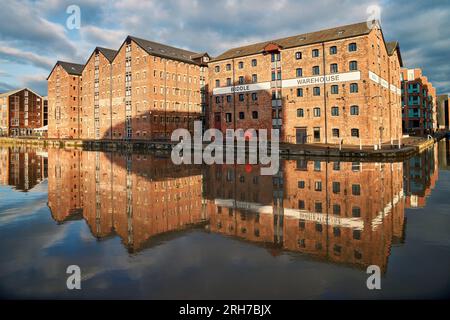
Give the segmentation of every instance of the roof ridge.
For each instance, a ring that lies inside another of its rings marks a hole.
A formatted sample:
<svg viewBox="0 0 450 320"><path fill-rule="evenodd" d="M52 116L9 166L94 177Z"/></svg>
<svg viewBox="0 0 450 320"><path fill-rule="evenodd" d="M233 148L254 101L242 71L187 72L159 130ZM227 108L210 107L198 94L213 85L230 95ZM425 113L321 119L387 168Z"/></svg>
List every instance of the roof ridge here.
<svg viewBox="0 0 450 320"><path fill-rule="evenodd" d="M192 51L178 47L172 46L174 45L169 45L159 42L158 42L151 40L146 39L133 36L130 35L129 37L132 39L135 39L149 42L157 44L163 46L171 48L188 52L196 54L199 52Z"/></svg>
<svg viewBox="0 0 450 320"><path fill-rule="evenodd" d="M364 21L330 28L322 29L321 30L308 32L280 38L267 40L250 44L245 45L232 48L227 50L212 60L217 61L234 57L245 56L243 55L236 54L231 57L227 57L223 58L228 53L240 51L254 47L264 46L270 43L273 43L287 48L292 47L306 45L311 44L316 42L309 42L307 37L316 36L321 34L325 34L331 32L335 30L344 29L355 28L363 26L365 27L360 30L360 34L364 34L371 30L368 26L366 21ZM287 42L292 39L296 39L299 38L306 38L301 40L306 42L304 43L298 43L290 45L284 45L279 42ZM254 49L251 54L256 54L260 52ZM344 32L342 38L346 37ZM328 40L322 40L325 41L330 41Z"/></svg>

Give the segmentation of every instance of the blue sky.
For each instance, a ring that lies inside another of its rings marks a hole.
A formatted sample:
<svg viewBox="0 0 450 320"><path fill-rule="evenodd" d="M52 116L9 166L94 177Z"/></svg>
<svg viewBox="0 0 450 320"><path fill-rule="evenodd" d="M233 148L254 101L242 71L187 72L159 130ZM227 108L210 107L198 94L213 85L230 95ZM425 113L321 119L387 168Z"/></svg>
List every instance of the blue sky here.
<svg viewBox="0 0 450 320"><path fill-rule="evenodd" d="M213 1L193 0L133 0L123 1L89 0L76 1L72 0L3 1L0 13L0 92L24 86L29 87L42 94L46 94L46 78L57 59L83 63L97 45L117 49L128 34L196 51L206 51L214 56L232 47L357 22L366 21L369 16L367 10L372 4L381 7L381 23L387 40L399 40L405 67L421 67L440 93L450 93L450 0L421 1L417 0L406 1L346 0L337 1L327 0L301 1L297 0L217 0ZM68 15L65 10L72 4L79 5L81 12L81 29L70 30L65 26Z"/></svg>

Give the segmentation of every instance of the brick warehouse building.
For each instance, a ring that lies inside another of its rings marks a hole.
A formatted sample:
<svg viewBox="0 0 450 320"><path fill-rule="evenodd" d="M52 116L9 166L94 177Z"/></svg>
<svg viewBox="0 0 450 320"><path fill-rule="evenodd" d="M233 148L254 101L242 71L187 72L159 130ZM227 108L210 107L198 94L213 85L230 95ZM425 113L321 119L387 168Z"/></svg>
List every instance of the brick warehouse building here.
<svg viewBox="0 0 450 320"><path fill-rule="evenodd" d="M437 126L437 120L436 109L437 103L436 90L423 74L421 69L417 68L413 69L401 69L402 91L402 125L404 133L411 133L417 135L424 135L433 133Z"/></svg>
<svg viewBox="0 0 450 320"><path fill-rule="evenodd" d="M27 88L24 88L0 94L0 136L30 136L34 134L34 130L44 126L44 99L38 94Z"/></svg>
<svg viewBox="0 0 450 320"><path fill-rule="evenodd" d="M112 138L111 124L112 116L112 81L112 61L117 51L105 48L97 47L93 52L84 66L82 73L82 87L83 87L81 99L82 113L81 137L85 139L89 139Z"/></svg>
<svg viewBox="0 0 450 320"><path fill-rule="evenodd" d="M210 126L223 130L235 128L249 129L281 128L281 141L293 143L334 143L374 145L385 142L401 139L400 70L402 63L398 42L386 43L380 28L369 28L365 22L251 45L232 49L218 56L209 63L209 71L211 102Z"/></svg>
<svg viewBox="0 0 450 320"><path fill-rule="evenodd" d="M200 54L134 37L128 36L118 51L113 61L112 82L112 105L113 109L112 122L112 139L132 139L141 140L170 138L172 131L178 128L193 128L193 121L202 119L202 103L206 103L205 94L206 90L207 64L209 57L206 53Z"/></svg>
<svg viewBox="0 0 450 320"><path fill-rule="evenodd" d="M81 114L82 112L80 99L82 90L81 77L84 65L67 62L58 61L50 73L48 79L48 138L80 138L81 128Z"/></svg>

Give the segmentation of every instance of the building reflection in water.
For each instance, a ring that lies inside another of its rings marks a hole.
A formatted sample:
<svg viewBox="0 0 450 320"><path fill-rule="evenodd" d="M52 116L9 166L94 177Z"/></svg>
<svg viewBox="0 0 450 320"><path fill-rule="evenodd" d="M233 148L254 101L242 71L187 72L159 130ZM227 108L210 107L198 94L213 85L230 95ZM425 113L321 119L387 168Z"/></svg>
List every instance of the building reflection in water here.
<svg viewBox="0 0 450 320"><path fill-rule="evenodd" d="M249 173L245 166L217 166L209 168L208 209L212 231L267 245L271 248L273 254L283 251L299 252L329 261L360 266L375 264L385 269L391 244L403 241L404 218L402 170L402 163L386 163L333 162L298 160L290 160L283 163L283 177L277 178L258 176L259 168Z"/></svg>
<svg viewBox="0 0 450 320"><path fill-rule="evenodd" d="M146 155L71 151L54 149L49 152L49 206L55 220L61 223L76 218L81 218L80 213L87 222L93 235L100 240L118 234L131 253L152 245L155 236L182 230L206 222L207 218L202 210L202 176L200 167L185 167L173 165L170 159Z"/></svg>
<svg viewBox="0 0 450 320"><path fill-rule="evenodd" d="M421 206L435 185L438 175L438 150L432 149L402 163L339 162L308 159L282 161L280 173L276 176L259 176L260 168L256 165L175 166L169 158L161 156L55 149L48 149L48 203L53 219L59 223L81 219L86 221L93 235L100 240L118 235L129 252L136 252L177 236L183 231L194 229L220 234L265 247L273 255L288 252L307 255L321 260L363 268L373 264L379 265L385 272L391 246L404 242L405 207ZM0 184L14 184L19 190L27 190L47 176L47 153L23 149L0 149Z"/></svg>
<svg viewBox="0 0 450 320"><path fill-rule="evenodd" d="M26 192L32 189L46 179L47 175L47 152L42 150L23 147L8 147L6 148L0 148L0 185L8 185L13 186L16 190Z"/></svg>
<svg viewBox="0 0 450 320"><path fill-rule="evenodd" d="M426 199L431 193L435 186L438 179L439 165L439 155L438 144L435 144L434 147L426 150L419 155L411 158L404 162L404 182L406 198L406 208L423 208L426 204Z"/></svg>

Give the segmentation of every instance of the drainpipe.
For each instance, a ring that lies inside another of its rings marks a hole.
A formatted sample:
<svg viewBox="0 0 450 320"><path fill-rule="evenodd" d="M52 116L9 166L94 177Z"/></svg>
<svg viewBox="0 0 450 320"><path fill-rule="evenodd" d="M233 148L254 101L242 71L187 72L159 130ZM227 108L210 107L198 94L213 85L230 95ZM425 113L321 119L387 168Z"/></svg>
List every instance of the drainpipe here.
<svg viewBox="0 0 450 320"><path fill-rule="evenodd" d="M110 99L110 138L112 141L113 120L112 122L112 70L112 62L110 62L110 77L109 81L110 85L109 91Z"/></svg>
<svg viewBox="0 0 450 320"><path fill-rule="evenodd" d="M164 138L166 137L167 133L167 59L164 59Z"/></svg>
<svg viewBox="0 0 450 320"><path fill-rule="evenodd" d="M322 42L323 62L323 75L324 79L323 84L324 105L325 123L325 144L329 143L328 142L328 138L327 137L328 133L327 114L327 107L326 88L326 68L325 49L324 42Z"/></svg>
<svg viewBox="0 0 450 320"><path fill-rule="evenodd" d="M236 93L234 89L233 91L233 129L235 132L236 128ZM235 60L233 57L232 62L232 86L235 86Z"/></svg>

